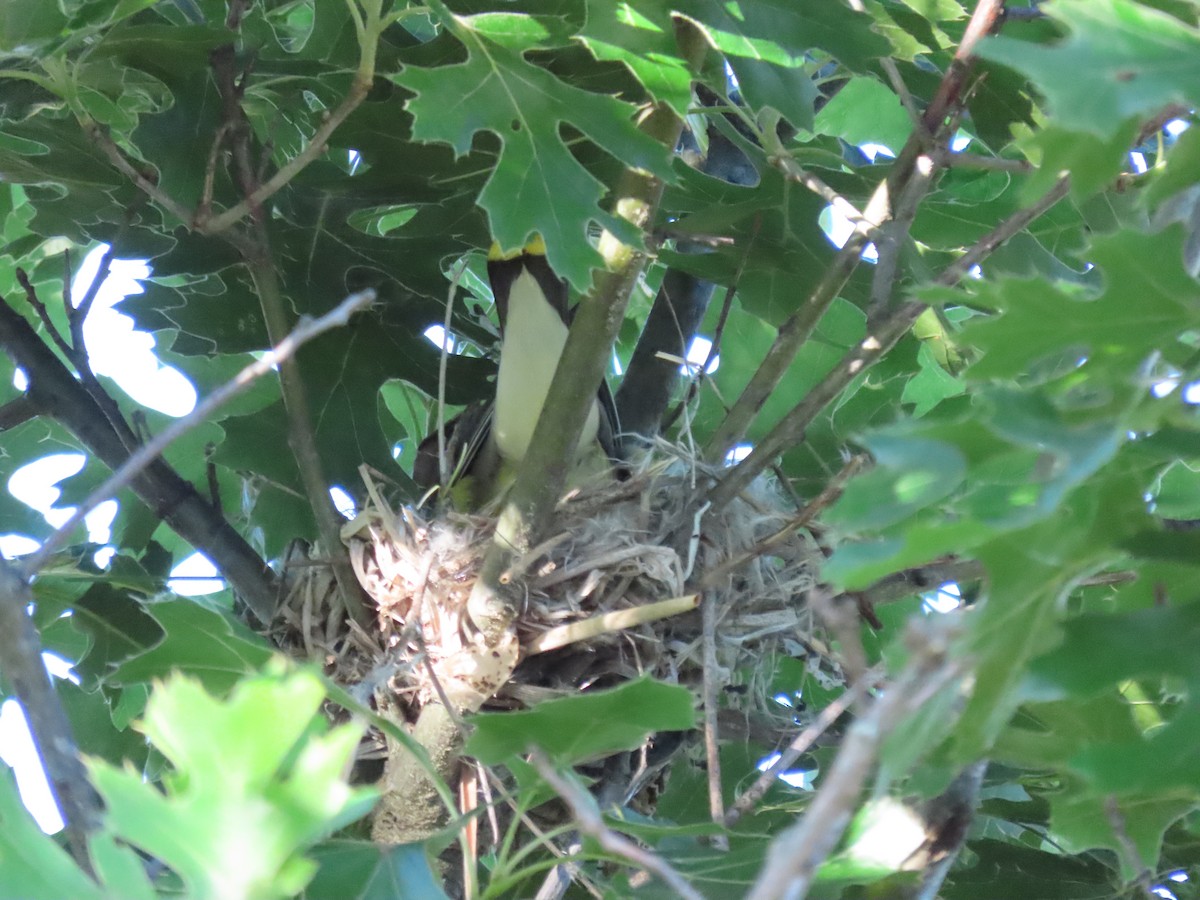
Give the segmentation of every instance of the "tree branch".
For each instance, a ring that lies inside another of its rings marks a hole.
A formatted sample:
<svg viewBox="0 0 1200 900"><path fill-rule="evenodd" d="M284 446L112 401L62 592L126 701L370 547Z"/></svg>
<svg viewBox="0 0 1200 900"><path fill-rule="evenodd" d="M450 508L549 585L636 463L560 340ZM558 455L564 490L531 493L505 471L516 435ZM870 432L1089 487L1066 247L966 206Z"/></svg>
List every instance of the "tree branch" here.
<svg viewBox="0 0 1200 900"><path fill-rule="evenodd" d="M689 900L703 900L702 896L668 863L659 855L641 847L628 838L608 828L593 798L572 781L560 774L539 750L530 755L530 761L544 780L564 801L571 811L580 832L592 837L605 850L656 876L674 892L675 896Z"/></svg>
<svg viewBox="0 0 1200 900"><path fill-rule="evenodd" d="M328 141L336 130L365 99L374 81L378 42L384 29L398 19L404 10L385 17L381 15L381 2L363 3L365 17L359 15L354 0L346 0L354 16L360 49L359 63L349 91L335 109L326 116L303 149L279 169L270 179L258 186L238 203L216 215L210 215L209 205L203 203L195 210L189 210L171 197L134 165L102 126L84 113L78 115L85 132L105 154L116 168L124 174L149 197L177 218L188 228L205 235L220 235L259 209L264 202L287 185L304 169L328 150Z"/></svg>
<svg viewBox="0 0 1200 900"><path fill-rule="evenodd" d="M315 320L303 320L284 340L208 396L187 415L176 420L147 443L141 446L76 508L75 512L32 554L23 560L23 575L32 578L66 542L74 530L91 511L129 485L176 440L207 420L218 409L262 376L287 359L305 342L332 328L345 325L352 314L375 301L375 291L369 290L349 296L331 312Z"/></svg>
<svg viewBox="0 0 1200 900"><path fill-rule="evenodd" d="M184 539L211 559L239 595L263 622L270 622L276 601L276 576L229 523L162 459L155 459L130 482L137 496ZM79 440L86 450L116 472L131 455L125 441L97 402L47 346L22 316L0 299L0 346L30 379L26 398L38 411L57 420Z"/></svg>
<svg viewBox="0 0 1200 900"><path fill-rule="evenodd" d="M869 326L867 336L841 359L838 363L754 448L748 456L727 472L706 496L716 509L726 504L749 485L757 475L771 465L775 457L800 441L808 427L825 406L837 396L853 379L880 359L906 334L916 320L928 307L921 302L908 302ZM998 225L935 279L937 285L954 286L975 265L1063 198L1068 191L1068 181L1065 175L1032 206L1016 213Z"/></svg>
<svg viewBox="0 0 1200 900"><path fill-rule="evenodd" d="M468 606L472 620L491 642L508 628L518 609L517 598L505 592L499 580L513 558L538 541L539 530L548 527L568 476L569 464L621 324L628 299L646 261L646 251L623 244L608 231L601 238L598 248L607 265L579 306L528 451L497 524L495 535L471 594ZM617 187L615 213L641 230L651 221L664 188L658 179L646 172L625 170ZM667 106L653 108L640 127L670 149L678 142L682 123ZM681 20L677 24L682 56L694 65L702 58L706 44L691 24Z"/></svg>
<svg viewBox="0 0 1200 900"><path fill-rule="evenodd" d="M34 601L29 585L12 564L0 558L0 668L20 702L65 825L65 835L72 855L81 868L90 873L91 866L87 843L87 836L99 826L102 809L100 799L88 780L72 734L70 724L43 661L39 634L26 611Z"/></svg>
<svg viewBox="0 0 1200 900"><path fill-rule="evenodd" d="M769 396L775 390L803 344L808 340L820 319L858 265L871 228L880 226L891 217L892 198L900 197L917 168L930 136L943 133L946 117L956 105L965 88L975 45L996 23L1003 0L980 0L974 12L951 64L944 76L932 103L900 152L887 179L879 186L862 215L862 221L857 225L833 263L811 295L779 329L776 340L739 398L710 439L705 449L705 457L710 463L719 464L731 448L741 441Z"/></svg>
<svg viewBox="0 0 1200 900"><path fill-rule="evenodd" d="M928 629L922 636L923 645L916 649L911 660L898 679L874 700L866 713L851 726L833 763L800 821L777 836L772 843L757 881L747 896L748 900L772 900L776 898L804 896L819 865L837 845L859 800L862 787L871 771L881 745L904 719L958 676L958 667L948 660L948 635L944 627Z"/></svg>

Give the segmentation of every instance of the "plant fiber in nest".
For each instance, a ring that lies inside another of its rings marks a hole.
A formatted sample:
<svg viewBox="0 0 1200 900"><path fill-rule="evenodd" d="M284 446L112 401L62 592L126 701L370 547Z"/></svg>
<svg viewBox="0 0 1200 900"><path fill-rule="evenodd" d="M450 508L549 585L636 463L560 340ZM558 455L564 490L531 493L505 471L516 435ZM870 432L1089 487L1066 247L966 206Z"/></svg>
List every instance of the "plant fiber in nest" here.
<svg viewBox="0 0 1200 900"><path fill-rule="evenodd" d="M762 681L741 694L760 711L776 708L769 701L770 666L761 661L777 653L814 659L813 621L803 598L816 581L818 550L808 533L796 527L797 514L765 480L720 511L688 509L697 484L712 476L678 447L661 443L638 463L627 481L604 480L573 491L560 502L551 535L512 565L508 575L524 599L515 626L521 662L507 682L495 675L509 663L485 649L467 614L468 597L495 527L495 516L444 511L429 516L405 506L390 508L368 476L369 502L342 531L356 574L373 601L377 627L373 635L354 625L331 634L330 625L339 610L314 609L313 591L292 591L286 604L287 642L323 658L328 672L346 686L373 689L382 706L413 722L422 704L441 693L462 709L475 697L493 709L520 707L592 687L608 687L643 674L695 687L702 681L704 652L698 593L703 591L717 603L715 638L719 684L735 682L741 669Z"/></svg>

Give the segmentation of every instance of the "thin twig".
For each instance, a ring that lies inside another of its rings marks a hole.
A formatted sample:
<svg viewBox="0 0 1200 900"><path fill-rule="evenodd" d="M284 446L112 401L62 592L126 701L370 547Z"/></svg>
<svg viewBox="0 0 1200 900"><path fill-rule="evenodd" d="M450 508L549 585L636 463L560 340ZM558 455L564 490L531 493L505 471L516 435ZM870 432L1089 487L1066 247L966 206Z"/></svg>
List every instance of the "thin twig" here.
<svg viewBox="0 0 1200 900"><path fill-rule="evenodd" d="M825 586L818 586L809 592L807 605L817 613L839 645L840 651L837 655L837 661L849 684L856 685L865 679L868 663L860 632L860 618L857 607L846 595L834 597Z"/></svg>
<svg viewBox="0 0 1200 900"><path fill-rule="evenodd" d="M1004 8L1004 0L979 0L968 23L951 64L941 82L932 102L923 117L928 133L937 133L944 124L944 119L959 102L966 84L976 45L997 26Z"/></svg>
<svg viewBox="0 0 1200 900"><path fill-rule="evenodd" d="M719 354L724 333L737 291L751 252L761 228L762 214L756 214L749 237L731 281L726 288L711 342L703 364L698 370L692 380L685 395L662 423L660 431L665 432L672 427L681 415L685 407L692 401L703 384L710 367Z"/></svg>
<svg viewBox="0 0 1200 900"><path fill-rule="evenodd" d="M922 155L917 158L913 168L913 172L895 206L892 217L879 229L875 243L878 256L872 276L872 284L867 316L879 314L891 304L892 296L896 286L901 250L906 244L919 206L931 187L937 171L932 158Z"/></svg>
<svg viewBox="0 0 1200 900"><path fill-rule="evenodd" d="M902 599L924 591L935 591L944 584L979 580L986 574L982 564L974 560L963 560L951 558L908 569L883 577L864 590L856 593L863 602L872 607Z"/></svg>
<svg viewBox="0 0 1200 900"><path fill-rule="evenodd" d="M125 175L142 191L186 226L193 227L193 213L177 202L158 186L156 182L147 177L127 159L124 153L101 125L90 119L84 119L81 123L85 133L105 154L116 168Z"/></svg>
<svg viewBox="0 0 1200 900"><path fill-rule="evenodd" d="M723 824L730 829L743 817L752 810L783 773L789 770L798 758L809 750L851 705L855 704L879 680L879 672L873 671L852 685L820 711L815 720L803 729L781 753L776 761L762 771L750 788L740 795L725 815Z"/></svg>
<svg viewBox="0 0 1200 900"><path fill-rule="evenodd" d="M869 241L867 230L856 227L823 277L799 309L780 326L775 341L737 400L709 440L705 452L706 459L713 464L722 462L729 450L739 443L762 407L783 378L799 350L811 335L823 315L844 286L859 263L862 252ZM887 205L887 188L881 185L863 215L863 222L874 221L876 212Z"/></svg>
<svg viewBox="0 0 1200 900"><path fill-rule="evenodd" d="M445 397L449 352L447 345L449 339L454 302L459 284L467 266L467 260L463 258L453 273L447 293L439 360L437 408L437 433L439 476L439 484L446 488L450 482L450 461L446 453L445 414Z"/></svg>
<svg viewBox="0 0 1200 900"><path fill-rule="evenodd" d="M890 176L881 183L862 214L862 218L811 295L779 329L776 340L729 413L714 432L705 448L705 457L709 462L720 463L731 448L741 441L768 398L781 381L801 347L811 335L821 317L858 266L862 252L869 239L868 226L877 226L889 218L892 197L902 195L905 186L914 173L918 158L928 148L930 135L943 135L946 131L946 118L961 99L969 75L971 58L975 45L995 25L1003 0L980 0L964 34L951 65L943 77L934 99L922 117L923 128L916 128L898 155ZM758 471L768 464L763 462Z"/></svg>
<svg viewBox="0 0 1200 900"><path fill-rule="evenodd" d="M879 61L893 88L915 127L919 128L923 127L921 114L894 61L890 56L883 56ZM862 0L848 0L850 7L855 11L866 15L870 15Z"/></svg>
<svg viewBox="0 0 1200 900"><path fill-rule="evenodd" d="M156 460L135 479L131 487L140 500L181 537L209 557L260 621L270 621L276 607L278 584L275 574L240 534L198 494L197 490L163 459ZM0 297L0 347L29 377L25 396L40 415L49 416L74 435L84 448L113 472L122 467L130 456L132 435L127 426L121 432L76 375L27 321Z"/></svg>
<svg viewBox="0 0 1200 900"><path fill-rule="evenodd" d="M114 165L148 196L190 228L204 235L216 235L229 230L250 213L261 208L264 202L288 184L311 163L328 151L328 142L336 130L365 99L374 81L378 41L385 28L408 11L402 10L380 17L380 3L366 4L366 19L361 16L353 0L348 0L347 4L354 19L360 50L359 62L351 88L336 108L327 114L304 148L284 165L268 180L247 195L238 203L215 216L211 216L210 203L202 202L196 210L190 211L171 197L131 162L102 126L85 114L79 118L84 131L101 149ZM211 152L215 156L222 139L218 132Z"/></svg>
<svg viewBox="0 0 1200 900"><path fill-rule="evenodd" d="M1029 207L1019 211L1002 222L981 238L964 254L948 267L933 282L939 285L952 286L962 279L973 267L981 262L1008 240L1050 209L1068 194L1070 183L1069 175L1062 175L1050 189L1037 201Z"/></svg>
<svg viewBox="0 0 1200 900"><path fill-rule="evenodd" d="M874 765L879 749L887 738L905 718L953 680L959 673L958 666L947 660L949 634L943 628L925 635L925 645L917 649L902 675L873 702L866 714L851 726L833 763L800 821L777 836L768 851L766 862L747 898L751 900L774 900L781 897L800 898L805 896L817 868L837 845L860 798L862 788Z"/></svg>
<svg viewBox="0 0 1200 900"><path fill-rule="evenodd" d="M37 314L55 346L62 352L68 361L74 362L74 353L72 348L55 326L50 317L48 310L39 297L34 286L31 282L27 273L23 268L17 267L15 271L17 280L25 293L27 301Z"/></svg>
<svg viewBox="0 0 1200 900"><path fill-rule="evenodd" d="M702 896L662 857L641 847L628 838L613 831L604 823L603 818L592 797L574 782L560 774L541 751L532 751L530 761L544 780L567 804L581 832L593 838L603 849L628 861L633 865L654 875L667 885L679 897L688 900L703 900Z"/></svg>
<svg viewBox="0 0 1200 900"><path fill-rule="evenodd" d="M769 159L773 166L781 171L787 179L801 185L822 199L856 228L861 229L868 240L873 240L880 222L872 220L869 212L859 210L856 206L814 174L801 167L783 147L772 131L763 135L768 144L777 143L779 148L769 154Z"/></svg>
<svg viewBox="0 0 1200 900"><path fill-rule="evenodd" d="M743 490L781 453L799 441L807 428L825 406L830 402L863 371L873 365L900 340L916 320L928 307L920 302L908 302L873 324L868 323L868 335L846 354L832 370L758 443L747 457L727 471L708 495L708 500L719 509ZM1011 216L982 238L935 279L934 284L953 287L975 265L1063 198L1069 189L1068 176L1063 176L1039 201Z"/></svg>
<svg viewBox="0 0 1200 900"><path fill-rule="evenodd" d="M602 635L630 629L640 625L692 611L699 603L698 595L690 594L661 601L603 613L589 618L557 626L539 634L524 645L523 650L527 656L532 656L585 640L590 640Z"/></svg>
<svg viewBox="0 0 1200 900"><path fill-rule="evenodd" d="M1147 865L1126 827L1125 817L1116 796L1111 795L1105 798L1104 808L1106 817L1120 848L1120 853L1124 858L1125 864L1138 871L1133 881L1147 898L1154 898L1160 896L1152 891L1152 881L1153 873Z"/></svg>
<svg viewBox="0 0 1200 900"><path fill-rule="evenodd" d="M213 235L221 233L237 223L293 180L309 164L328 151L328 141L336 130L367 96L373 80L375 47L373 43L362 48L363 61L348 94L334 111L330 113L313 135L303 150L285 164L267 181L237 204L211 218L197 218L195 226L201 233ZM379 39L377 33L372 40Z"/></svg>
<svg viewBox="0 0 1200 900"><path fill-rule="evenodd" d="M927 307L922 303L910 302L893 311L874 326L868 326L868 335L846 354L824 378L758 443L747 457L727 471L706 496L715 508L722 508L737 496L780 454L800 441L808 427L821 411L860 373L875 363L905 335L919 316Z"/></svg>
<svg viewBox="0 0 1200 900"><path fill-rule="evenodd" d="M710 815L714 823L721 823L725 817L719 749L718 717L718 663L716 649L717 609L717 593L709 590L704 597L702 605L703 653L703 688L704 734ZM712 847L722 851L729 851L728 837L721 832L712 836Z"/></svg>
<svg viewBox="0 0 1200 900"><path fill-rule="evenodd" d="M998 157L991 157L963 152L955 152L947 148L931 148L931 155L939 166L949 168L968 168L1022 174L1030 173L1034 168L1028 161Z"/></svg>
<svg viewBox="0 0 1200 900"><path fill-rule="evenodd" d="M200 218L209 215L211 210L215 184L216 167L220 157L220 151L231 128L231 122L224 121L218 128L214 136L206 164L201 197L197 208L196 217Z"/></svg>
<svg viewBox="0 0 1200 900"><path fill-rule="evenodd" d="M215 411L251 385L253 381L271 371L283 360L288 358L305 342L332 328L345 325L352 314L375 301L375 292L369 289L349 296L332 311L315 320L302 320L285 339L208 396L187 415L178 419L147 443L141 446L107 479L80 504L70 518L49 537L36 552L25 558L22 570L26 578L32 578L66 542L72 532L92 510L124 488L177 439L209 419Z"/></svg>
<svg viewBox="0 0 1200 900"><path fill-rule="evenodd" d="M742 566L760 557L793 538L795 531L808 525L815 520L820 513L839 498L847 481L867 463L868 457L863 453L852 457L813 500L803 506L795 517L774 533L765 538L744 553L723 562L707 571L699 585L698 590L707 590L718 586L721 579Z"/></svg>
<svg viewBox="0 0 1200 900"><path fill-rule="evenodd" d="M82 333L83 320L94 299L99 287L107 277L113 256L113 250L111 246L102 259L96 275L81 303L82 312L71 307L69 266L63 293L70 336L69 342L53 324L46 307L37 296L36 290L22 269L16 269L18 281L25 290L27 298L43 322L54 344L78 373L79 381L94 401L128 452L133 452L139 442L135 434L131 431L112 397L103 390L92 370Z"/></svg>
<svg viewBox="0 0 1200 900"><path fill-rule="evenodd" d="M73 360L78 367L82 358L90 374L90 364L86 363L87 355L83 334L84 323L100 290L107 280L111 272L111 268L120 239L120 233L110 244L101 258L97 271L83 297L75 308L71 308L70 298L67 294L67 312L70 324L72 343L76 356Z"/></svg>
<svg viewBox="0 0 1200 900"><path fill-rule="evenodd" d="M90 873L91 867L87 844L87 835L99 826L102 807L81 763L68 719L45 667L39 635L26 610L34 601L27 578L12 564L0 558L0 668L21 704L61 815L69 848L79 866Z"/></svg>

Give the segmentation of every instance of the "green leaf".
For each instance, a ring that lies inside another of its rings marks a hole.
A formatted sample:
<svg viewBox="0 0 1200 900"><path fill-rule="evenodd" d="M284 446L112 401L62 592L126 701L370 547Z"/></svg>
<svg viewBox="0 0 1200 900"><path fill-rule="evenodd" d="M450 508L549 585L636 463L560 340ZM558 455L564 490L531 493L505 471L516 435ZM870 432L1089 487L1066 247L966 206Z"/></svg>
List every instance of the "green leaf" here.
<svg viewBox="0 0 1200 900"><path fill-rule="evenodd" d="M310 854L319 866L316 874L301 896L306 900L394 900L406 897L438 899L447 896L433 876L424 847L419 844L382 845L373 843L337 840L319 844Z"/></svg>
<svg viewBox="0 0 1200 900"><path fill-rule="evenodd" d="M1196 771L1196 749L1200 734L1200 704L1193 700L1167 724L1146 737L1128 741L1097 744L1086 747L1072 761L1072 767L1084 777L1099 795L1184 793L1200 806L1200 783ZM1139 760L1139 766L1129 766L1129 759Z"/></svg>
<svg viewBox="0 0 1200 900"><path fill-rule="evenodd" d="M648 735L657 731L687 730L694 726L693 697L688 689L641 678L611 690L595 691L541 703L529 710L505 713L485 713L472 717L474 732L467 742L466 751L486 765L498 764L512 756L524 753L531 746L539 746L562 764L573 764L602 754L635 747Z"/></svg>
<svg viewBox="0 0 1200 900"><path fill-rule="evenodd" d="M1064 510L1057 518L992 540L975 551L988 572L987 599L971 622L967 651L976 658L976 685L955 735L958 759L973 760L983 755L1012 715L1019 702L1017 689L1028 661L1046 650L1053 641L1058 606L1071 583L1103 550L1098 547L1081 548L1078 543L1091 529L1096 511L1080 503L1081 508Z"/></svg>
<svg viewBox="0 0 1200 900"><path fill-rule="evenodd" d="M940 891L947 900L1011 900L1016 896L1028 900L1111 900L1115 893L1109 862L1093 857L1078 857L1048 852L1013 841L986 838L971 842L972 860Z"/></svg>
<svg viewBox="0 0 1200 900"><path fill-rule="evenodd" d="M1089 197L1114 183L1119 175L1127 168L1129 148L1134 143L1139 124L1131 119L1106 140L1097 140L1094 135L1049 125L1036 133L1029 143L1040 151L1040 166L1023 188L1023 197L1031 204L1049 190L1062 173L1070 172L1071 196L1080 200Z"/></svg>
<svg viewBox="0 0 1200 900"><path fill-rule="evenodd" d="M0 766L0 821L4 821L4 828L0 829L0 896L37 900L60 900L67 897L83 900L111 900L111 896L99 888L74 863L63 848L41 830L22 804L12 771L6 766Z"/></svg>
<svg viewBox="0 0 1200 900"><path fill-rule="evenodd" d="M1033 371L1035 365L1056 358L1081 360L1080 369L1104 380L1124 383L1152 352L1174 344L1180 333L1200 323L1200 288L1182 266L1182 228L1175 226L1157 234L1126 231L1096 239L1091 257L1104 276L1105 288L1094 300L1081 300L1044 281L1005 280L979 286L978 299L982 304L1001 311L999 316L969 321L962 332L963 340L981 347L985 355L965 373L971 379L1017 377Z"/></svg>
<svg viewBox="0 0 1200 900"><path fill-rule="evenodd" d="M481 130L490 131L501 143L500 157L477 202L488 212L494 239L505 249L520 248L534 232L546 239L550 264L581 291L590 283L590 273L602 260L587 240L587 226L593 221L631 240L629 228L599 206L605 186L572 155L560 133L564 124L576 129L626 165L670 178L667 149L639 130L632 120L635 108L614 98L573 87L541 68L526 61L517 50L493 43L456 18L448 26L468 50L468 59L463 63L430 69L410 67L392 79L417 95L407 104L414 118L414 139L450 143L460 156L470 150L474 136Z"/></svg>
<svg viewBox="0 0 1200 900"><path fill-rule="evenodd" d="M887 147L896 152L904 145L913 127L907 112L896 94L872 77L852 78L822 109L816 118L814 129L819 133L835 135L853 144L877 143Z"/></svg>
<svg viewBox="0 0 1200 900"><path fill-rule="evenodd" d="M163 630L147 611L144 603L124 591L115 589L111 584L102 583L94 585L74 604L71 619L75 627L90 638L90 649L76 667L86 687L107 680L116 666L152 646L163 637Z"/></svg>
<svg viewBox="0 0 1200 900"><path fill-rule="evenodd" d="M1160 857L1165 831L1177 820L1200 805L1195 798L1164 795L1150 795L1123 797L1117 802L1084 788L1072 779L1064 790L1051 798L1052 812L1051 826L1054 837L1067 852L1081 854L1098 849L1110 850L1120 862L1122 880L1133 882ZM1131 858L1130 845L1138 857Z"/></svg>
<svg viewBox="0 0 1200 900"><path fill-rule="evenodd" d="M794 66L782 66L763 60L733 56L728 60L737 80L739 91L752 107L759 110L774 109L797 128L811 129L813 125L813 109L820 93L811 74L798 63Z"/></svg>
<svg viewBox="0 0 1200 900"><path fill-rule="evenodd" d="M1188 128L1165 155L1165 166L1154 169L1153 178L1146 192L1146 203L1155 206L1172 196L1194 186L1200 179L1200 129Z"/></svg>
<svg viewBox="0 0 1200 900"><path fill-rule="evenodd" d="M5 55L24 56L35 59L48 50L48 45L63 36L67 20L58 4L41 3L36 0L15 0L0 7L0 49Z"/></svg>
<svg viewBox="0 0 1200 900"><path fill-rule="evenodd" d="M1200 518L1200 473L1187 463L1181 460L1170 466L1158 479L1154 499L1154 512L1165 518L1190 520Z"/></svg>
<svg viewBox="0 0 1200 900"><path fill-rule="evenodd" d="M949 372L937 358L936 352L928 341L923 341L917 358L921 367L920 372L906 384L902 398L904 403L913 404L913 415L920 418L945 399L962 394L965 386L963 381Z"/></svg>
<svg viewBox="0 0 1200 900"><path fill-rule="evenodd" d="M795 65L802 61L805 50L819 49L834 57L856 72L862 72L870 68L876 58L888 54L889 48L886 40L871 30L872 20L868 15L851 10L848 5L826 3L821 0L766 0L754 3L728 4L713 0L684 0L675 4L677 10L703 25L713 45L728 56L765 61L781 65Z"/></svg>
<svg viewBox="0 0 1200 900"><path fill-rule="evenodd" d="M1186 605L1133 611L1122 615L1085 614L1063 625L1063 642L1050 652L1031 663L1029 674L1031 696L1046 699L1068 696L1087 696L1128 680L1153 675L1171 675L1190 680L1200 678L1200 662L1190 650L1200 638L1200 602Z"/></svg>
<svg viewBox="0 0 1200 900"><path fill-rule="evenodd" d="M108 680L117 684L142 683L165 677L172 671L181 671L197 677L209 691L223 692L235 685L243 676L255 672L271 658L272 651L265 641L227 613L213 606L204 598L165 600L146 605L144 609L162 627L162 640L118 666Z"/></svg>
<svg viewBox="0 0 1200 900"><path fill-rule="evenodd" d="M825 520L848 529L871 529L884 528L906 519L915 512L945 498L957 489L968 467L961 453L952 445L916 437L882 433L863 439L877 463L875 468L850 482L838 503L828 513Z"/></svg>
<svg viewBox="0 0 1200 900"><path fill-rule="evenodd" d="M1046 7L1046 13L1069 28L1071 36L1054 47L1046 47L1001 36L988 39L979 46L979 55L1017 68L1030 76L1049 99L1055 121L1064 127L1109 138L1131 117L1150 115L1171 104L1196 105L1200 100L1200 33L1171 16L1129 0L1058 0Z"/></svg>
<svg viewBox="0 0 1200 900"><path fill-rule="evenodd" d="M587 20L577 37L598 60L620 62L628 68L653 98L668 105L681 117L685 116L692 101L692 75L685 60L680 57L669 5L661 2L636 3L607 0L589 0L587 7Z"/></svg>
<svg viewBox="0 0 1200 900"><path fill-rule="evenodd" d="M351 724L325 733L319 710L325 693L317 676L300 672L286 677L263 677L242 681L226 702L213 699L196 681L176 676L154 691L147 708L143 730L176 767L161 793L136 773L93 762L90 775L105 800L108 821L115 834L165 863L185 881L193 897L287 897L304 888L316 866L299 854L321 835L363 814L373 800L371 792L351 789L342 777L359 741L360 727Z"/></svg>

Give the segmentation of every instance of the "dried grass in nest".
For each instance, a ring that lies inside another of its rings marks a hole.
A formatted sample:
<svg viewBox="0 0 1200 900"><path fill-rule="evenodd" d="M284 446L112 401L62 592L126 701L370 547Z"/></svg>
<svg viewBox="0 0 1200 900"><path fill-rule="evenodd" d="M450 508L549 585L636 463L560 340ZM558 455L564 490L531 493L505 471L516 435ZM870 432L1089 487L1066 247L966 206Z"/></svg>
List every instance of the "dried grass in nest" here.
<svg viewBox="0 0 1200 900"><path fill-rule="evenodd" d="M726 685L750 674L756 681L739 694L750 711L778 710L766 695L772 667L762 661L780 652L824 665L805 596L814 583L819 552L806 533L795 528L796 513L766 481L723 510L690 515L684 507L704 473L698 463L678 447L661 443L624 482L605 481L574 492L560 503L554 534L515 563L509 575L525 596L516 627L523 658L514 675L490 698L489 707L516 707L592 687L607 687L643 674L691 686L700 685L705 664L701 620L692 591L700 586L717 602L715 638L718 682ZM412 722L423 703L442 692L456 699L488 683L489 660L466 613L467 600L496 523L492 516L446 512L432 519L408 507L390 508L367 476L369 503L343 532L356 573L376 605L377 627L372 635L347 621L343 611L329 606L337 594L324 570L304 567L285 604L281 642L310 658L322 659L330 676L366 697L385 681L392 711ZM591 635L550 650L580 627Z"/></svg>

